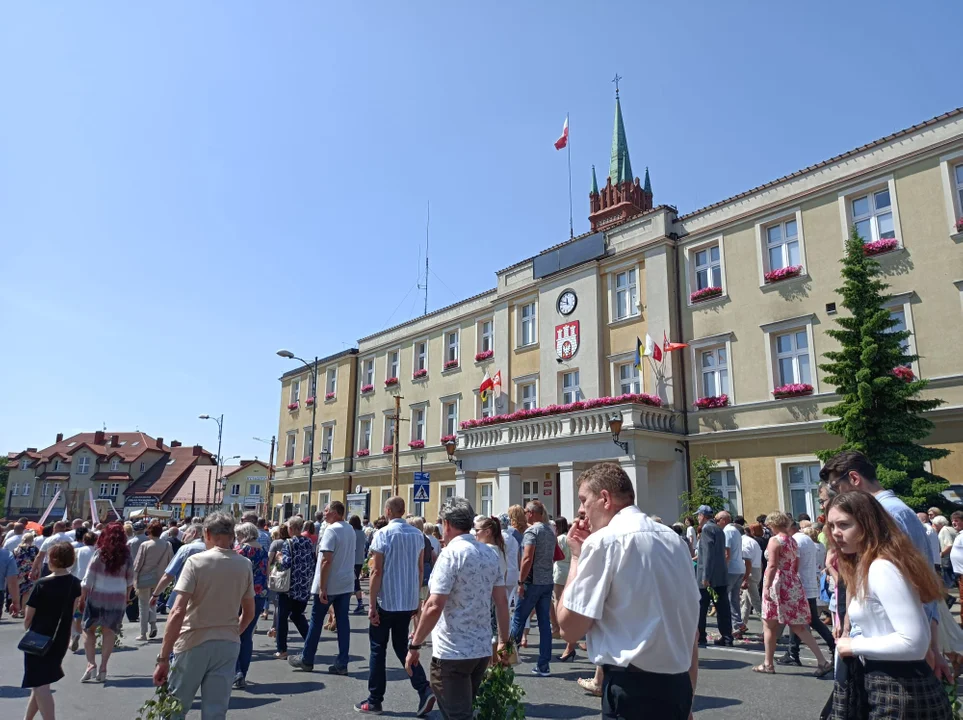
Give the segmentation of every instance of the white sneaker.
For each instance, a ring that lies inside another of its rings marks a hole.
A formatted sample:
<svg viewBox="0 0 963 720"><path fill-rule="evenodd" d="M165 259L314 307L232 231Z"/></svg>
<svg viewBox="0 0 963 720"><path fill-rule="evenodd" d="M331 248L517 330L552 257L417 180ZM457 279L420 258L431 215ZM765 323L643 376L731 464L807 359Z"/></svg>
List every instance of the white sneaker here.
<svg viewBox="0 0 963 720"><path fill-rule="evenodd" d="M140 642L148 642L148 637L145 635L140 635L135 638L135 641Z"/></svg>
<svg viewBox="0 0 963 720"><path fill-rule="evenodd" d="M80 681L81 683L85 683L90 682L94 679L96 671L96 666L87 668Z"/></svg>

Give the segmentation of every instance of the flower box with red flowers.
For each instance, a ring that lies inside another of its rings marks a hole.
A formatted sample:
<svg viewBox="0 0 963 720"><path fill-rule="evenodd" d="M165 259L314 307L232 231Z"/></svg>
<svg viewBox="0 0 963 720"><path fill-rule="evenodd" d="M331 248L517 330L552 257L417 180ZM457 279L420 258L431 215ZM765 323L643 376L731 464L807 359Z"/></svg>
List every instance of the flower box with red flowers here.
<svg viewBox="0 0 963 720"><path fill-rule="evenodd" d="M374 387L373 384L366 384L362 386L360 390L361 394L365 394L370 393L374 391Z"/></svg>
<svg viewBox="0 0 963 720"><path fill-rule="evenodd" d="M291 411L298 409L299 405L299 404L298 400L288 404L287 408L290 412Z"/></svg>
<svg viewBox="0 0 963 720"><path fill-rule="evenodd" d="M295 464L293 460L287 460L283 463L284 467L291 467Z"/></svg>
<svg viewBox="0 0 963 720"><path fill-rule="evenodd" d="M775 388L772 392L775 399L812 395L813 391L813 385L802 383L795 383L793 384L788 384Z"/></svg>
<svg viewBox="0 0 963 720"><path fill-rule="evenodd" d="M955 227L956 227L957 232L963 232L963 217L957 219Z"/></svg>
<svg viewBox="0 0 963 720"><path fill-rule="evenodd" d="M315 403L315 399L312 395L312 397L308 397L305 401L306 406L310 407L311 406Z"/></svg>
<svg viewBox="0 0 963 720"><path fill-rule="evenodd" d="M721 394L723 395L698 398L693 404L696 408L703 409L709 409L725 407L729 405L729 399L727 394Z"/></svg>
<svg viewBox="0 0 963 720"><path fill-rule="evenodd" d="M335 399L336 395L336 393L332 392L326 393L325 400L326 401L330 401Z"/></svg>
<svg viewBox="0 0 963 720"><path fill-rule="evenodd" d="M905 366L896 366L891 372L893 376L905 382L913 382L916 378L912 369Z"/></svg>
<svg viewBox="0 0 963 720"><path fill-rule="evenodd" d="M311 461L311 457L310 456L302 458L301 463L307 465L305 464L309 464Z"/></svg>
<svg viewBox="0 0 963 720"><path fill-rule="evenodd" d="M444 363L444 370L448 370L456 368L459 366L459 362L456 358L456 360L449 360Z"/></svg>
<svg viewBox="0 0 963 720"><path fill-rule="evenodd" d="M447 444L448 442L457 441L457 436L453 434L448 434L450 435L445 435L440 438L440 444L443 445Z"/></svg>
<svg viewBox="0 0 963 720"><path fill-rule="evenodd" d="M387 379L386 379L384 383L385 387L391 387L396 385L399 383L399 379L396 377L392 377Z"/></svg>
<svg viewBox="0 0 963 720"><path fill-rule="evenodd" d="M773 283L790 278L799 276L802 272L802 265L795 265L767 272L763 275L766 283Z"/></svg>
<svg viewBox="0 0 963 720"><path fill-rule="evenodd" d="M428 373L427 369L419 369L414 372L412 378L416 380L427 377Z"/></svg>
<svg viewBox="0 0 963 720"><path fill-rule="evenodd" d="M414 449L421 449L425 447L425 443L424 440L413 440L408 443L409 448Z"/></svg>
<svg viewBox="0 0 963 720"><path fill-rule="evenodd" d="M863 244L863 251L866 256L872 256L888 252L897 248L899 242L894 238L887 238Z"/></svg>
<svg viewBox="0 0 963 720"><path fill-rule="evenodd" d="M489 350L476 353L475 358L475 362L481 362L492 359L494 354L493 350Z"/></svg>
<svg viewBox="0 0 963 720"><path fill-rule="evenodd" d="M547 416L620 404L642 404L654 407L661 407L662 401L659 397L643 393L638 394L625 394L613 397L605 397L575 402L563 405L550 405L544 408L521 409L508 414L491 416L486 418L466 420L460 423L461 429L469 429L507 422Z"/></svg>
<svg viewBox="0 0 963 720"><path fill-rule="evenodd" d="M722 287L708 287L695 291L690 294L690 303L695 303L704 301L713 298L721 296L723 292Z"/></svg>
<svg viewBox="0 0 963 720"><path fill-rule="evenodd" d="M388 444L390 445L384 445L382 449L382 454L387 454L392 453L394 449L394 445Z"/></svg>
<svg viewBox="0 0 963 720"><path fill-rule="evenodd" d="M369 456L371 451L367 449L357 450L356 456L360 458Z"/></svg>

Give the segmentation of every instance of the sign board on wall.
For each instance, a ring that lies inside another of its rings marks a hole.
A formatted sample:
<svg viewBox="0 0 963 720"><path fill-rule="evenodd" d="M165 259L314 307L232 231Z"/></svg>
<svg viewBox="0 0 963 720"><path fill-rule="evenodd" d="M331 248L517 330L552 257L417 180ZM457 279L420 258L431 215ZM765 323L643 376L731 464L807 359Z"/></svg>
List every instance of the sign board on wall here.
<svg viewBox="0 0 963 720"><path fill-rule="evenodd" d="M347 495L346 508L347 516L349 519L352 515L356 515L361 519L370 518L369 510L370 502L370 492L362 492L360 493L351 493Z"/></svg>
<svg viewBox="0 0 963 720"><path fill-rule="evenodd" d="M125 498L124 507L134 508L139 507L157 507L157 497L151 496L127 496Z"/></svg>

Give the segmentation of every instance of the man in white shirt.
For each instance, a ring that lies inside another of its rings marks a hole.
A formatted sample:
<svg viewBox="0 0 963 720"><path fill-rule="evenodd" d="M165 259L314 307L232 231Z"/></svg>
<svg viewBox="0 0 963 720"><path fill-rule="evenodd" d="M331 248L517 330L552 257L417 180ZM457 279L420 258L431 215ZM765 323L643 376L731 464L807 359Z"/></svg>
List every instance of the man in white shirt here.
<svg viewBox="0 0 963 720"><path fill-rule="evenodd" d="M34 560L30 574L31 580L37 580L41 575L42 569L45 563L47 553L53 545L62 542L72 543L75 538L74 534L67 532L67 524L62 521L57 521L53 527L53 532L48 538L44 539L41 545L37 556Z"/></svg>
<svg viewBox="0 0 963 720"><path fill-rule="evenodd" d="M508 602L501 567L496 555L476 541L470 532L474 525L475 511L465 498L454 497L447 500L439 512L445 545L434 567L429 582L429 597L424 606L419 623L409 642L406 668L410 674L419 661L421 648L430 631L432 639L432 658L430 668L431 687L443 720L472 720L474 700L492 656L492 642L490 616L492 602L495 608L499 642L497 651L502 652L509 635Z"/></svg>
<svg viewBox="0 0 963 720"><path fill-rule="evenodd" d="M742 583L741 606L742 617L744 622L748 618L750 611L755 612L757 617L761 618L761 598L759 589L762 572L762 548L748 530L742 537L743 558L746 568L746 574Z"/></svg>
<svg viewBox="0 0 963 720"><path fill-rule="evenodd" d="M797 523L793 523L793 538L796 542L798 551L798 570L807 599L810 610L810 628L816 631L828 646L831 657L835 651L835 641L832 633L821 620L817 609L816 600L818 596L817 550L815 542L805 534L801 532ZM777 660L777 664L801 666L801 662L799 657L800 641L797 635L791 633L790 647L784 655Z"/></svg>
<svg viewBox="0 0 963 720"><path fill-rule="evenodd" d="M20 544L22 541L22 537L25 530L25 524L23 523L17 522L11 532L12 534L8 533L7 539L3 542L3 549L7 550L12 553Z"/></svg>
<svg viewBox="0 0 963 720"><path fill-rule="evenodd" d="M733 635L737 639L747 630L742 620L740 605L740 593L745 574L745 564L742 558L742 535L738 526L734 525L730 514L726 511L720 511L715 517L717 525L723 529L725 539L727 570L728 574L727 591L732 621Z"/></svg>
<svg viewBox="0 0 963 720"><path fill-rule="evenodd" d="M936 570L937 574L941 575L940 558L940 543L937 531L934 530L930 522L928 513L920 512L917 515L926 533L926 537L930 550L930 560Z"/></svg>
<svg viewBox="0 0 963 720"><path fill-rule="evenodd" d="M328 668L329 673L346 676L349 652L350 634L349 609L351 597L354 591L355 534L353 528L344 520L345 506L339 501L333 501L324 510L326 528L318 543L317 565L311 590L314 600L308 633L304 641L302 654L287 658L289 663L295 669L309 672L313 670L314 660L323 625L330 606L334 606L339 651L335 663Z"/></svg>
<svg viewBox="0 0 963 720"><path fill-rule="evenodd" d="M669 527L654 522L637 508L632 483L620 466L614 463L601 463L584 472L579 479L580 520L574 523L567 536L572 558L566 585L556 609L562 638L572 643L586 636L589 658L605 670L602 691L602 718L635 718L644 716L666 720L689 720L698 666L699 592L693 574L691 558L685 541Z"/></svg>

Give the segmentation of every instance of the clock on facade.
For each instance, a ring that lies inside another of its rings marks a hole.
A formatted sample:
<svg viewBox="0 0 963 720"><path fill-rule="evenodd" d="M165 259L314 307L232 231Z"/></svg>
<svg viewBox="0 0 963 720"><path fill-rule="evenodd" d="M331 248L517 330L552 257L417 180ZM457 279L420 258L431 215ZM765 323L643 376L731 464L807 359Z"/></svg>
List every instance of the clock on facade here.
<svg viewBox="0 0 963 720"><path fill-rule="evenodd" d="M567 316L571 314L575 309L577 305L577 297L574 291L570 290L562 292L557 301L557 308L560 314Z"/></svg>

